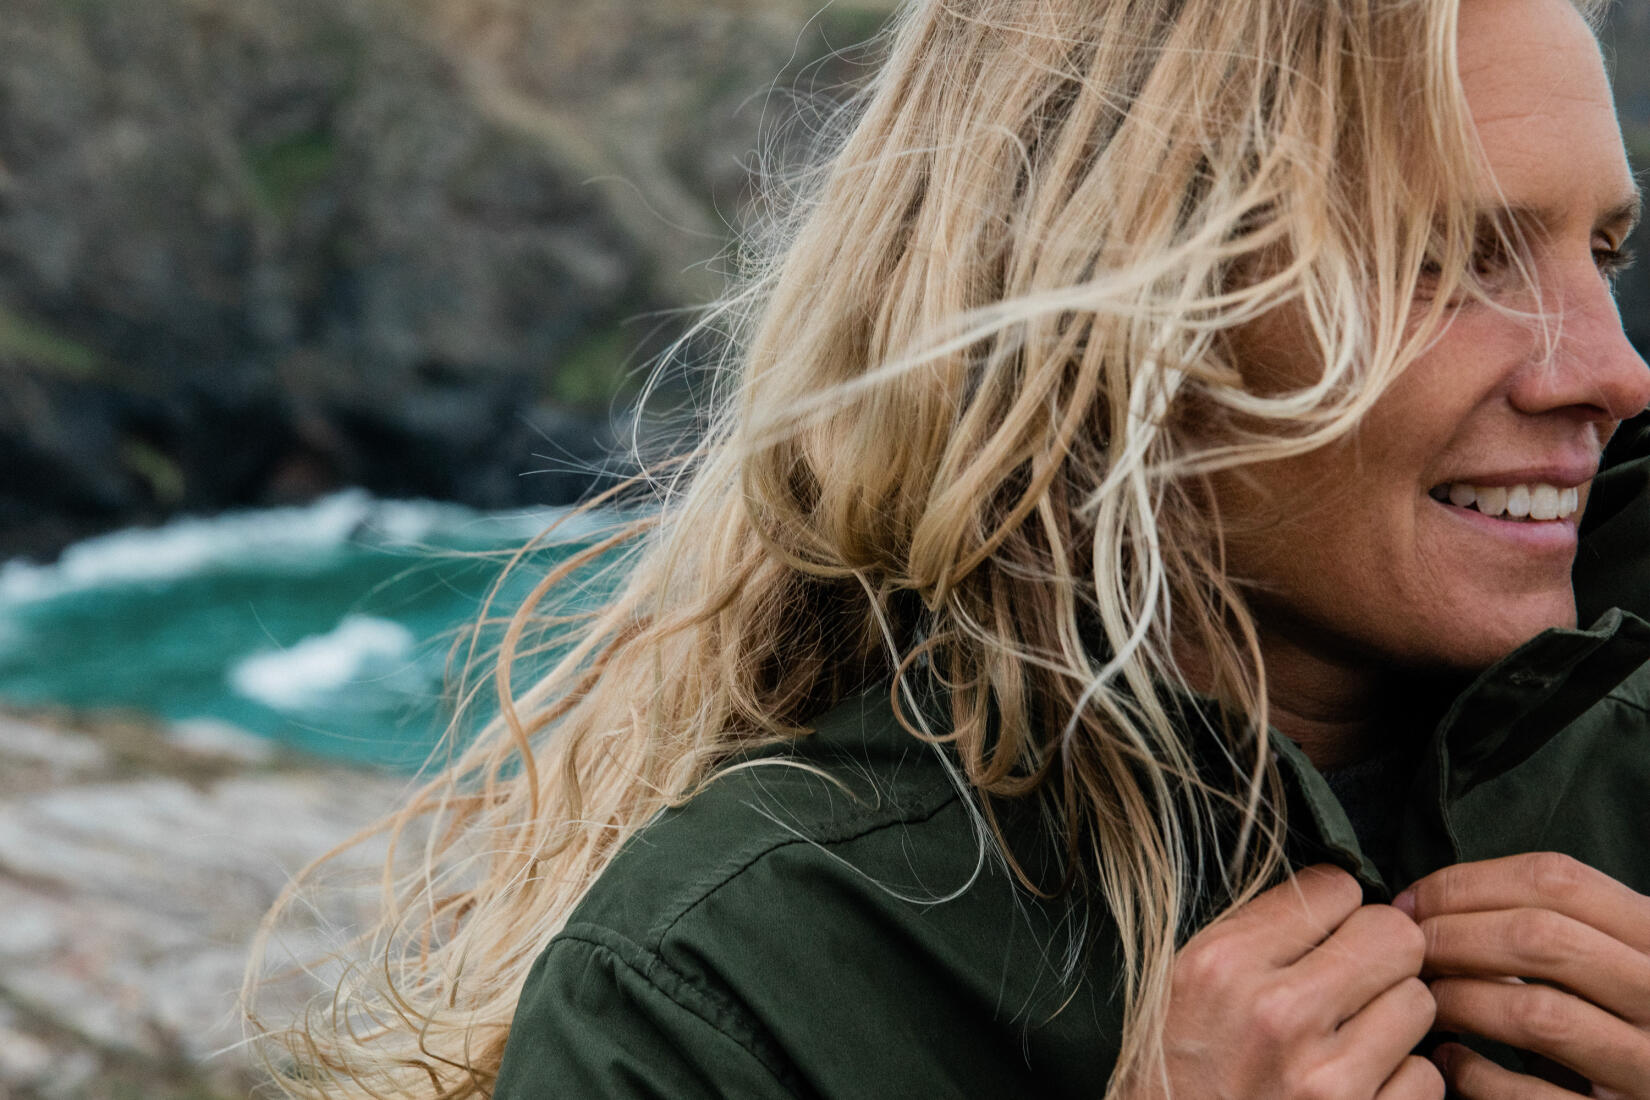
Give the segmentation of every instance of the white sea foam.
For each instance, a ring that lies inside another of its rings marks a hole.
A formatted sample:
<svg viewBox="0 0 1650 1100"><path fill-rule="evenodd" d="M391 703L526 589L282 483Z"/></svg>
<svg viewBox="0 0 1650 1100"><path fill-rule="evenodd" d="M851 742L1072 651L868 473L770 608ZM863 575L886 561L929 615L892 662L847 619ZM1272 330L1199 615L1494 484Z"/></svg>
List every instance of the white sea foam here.
<svg viewBox="0 0 1650 1100"><path fill-rule="evenodd" d="M339 492L303 506L233 512L213 517L180 517L156 528L122 530L72 544L49 566L15 559L0 564L0 608L45 600L71 593L112 586L163 582L217 569L244 568L306 570L315 566L318 557L352 544L413 548L455 540L504 544L523 542L567 514L565 509L544 508L484 514L458 505L426 501L382 501L359 489ZM600 519L578 516L578 530L558 531L579 538L600 526Z"/></svg>
<svg viewBox="0 0 1650 1100"><path fill-rule="evenodd" d="M304 710L340 701L341 696L353 695L358 702L385 698L386 687L393 693L426 685L429 676L415 664L416 636L405 626L392 620L362 615L349 615L328 633L306 637L288 648L254 653L232 664L228 672L229 685L239 694L280 711Z"/></svg>

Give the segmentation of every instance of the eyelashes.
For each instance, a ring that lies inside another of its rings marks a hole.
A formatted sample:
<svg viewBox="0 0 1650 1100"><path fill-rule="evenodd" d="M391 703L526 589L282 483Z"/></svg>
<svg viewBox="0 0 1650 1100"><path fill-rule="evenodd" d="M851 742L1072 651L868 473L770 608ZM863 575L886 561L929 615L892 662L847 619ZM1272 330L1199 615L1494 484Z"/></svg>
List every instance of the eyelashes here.
<svg viewBox="0 0 1650 1100"><path fill-rule="evenodd" d="M1470 278L1480 286L1493 292L1503 286L1515 273L1519 266L1506 242L1498 235L1481 241L1475 247L1470 258ZM1592 255L1598 272L1613 288L1618 277L1636 264L1637 256L1634 250L1626 247L1594 248ZM1429 301L1442 278L1442 266L1439 260L1430 258L1423 263L1416 282L1416 298Z"/></svg>
<svg viewBox="0 0 1650 1100"><path fill-rule="evenodd" d="M1625 248L1595 249L1593 255L1599 270L1605 278L1613 282L1619 275L1633 266L1637 258L1635 250Z"/></svg>

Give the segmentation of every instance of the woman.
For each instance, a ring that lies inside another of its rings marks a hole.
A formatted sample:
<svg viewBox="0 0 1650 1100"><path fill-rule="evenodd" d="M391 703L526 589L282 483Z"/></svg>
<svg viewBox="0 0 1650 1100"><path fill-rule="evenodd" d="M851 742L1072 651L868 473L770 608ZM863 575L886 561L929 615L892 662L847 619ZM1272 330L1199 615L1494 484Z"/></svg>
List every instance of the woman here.
<svg viewBox="0 0 1650 1100"><path fill-rule="evenodd" d="M519 614L500 656L496 726L393 824L429 821L425 854L336 1002L288 1032L293 1095L1381 1097L1548 1096L1583 1078L1601 1096L1650 1096L1650 816L1649 625L1616 610L1579 632L1570 574L1600 452L1619 422L1650 404L1650 373L1624 340L1608 286L1638 204L1583 0L921 0L901 12L884 65L769 263L726 314L744 322L724 420L659 514L641 523L626 585L549 677L517 694L509 672L534 606ZM1615 499L1588 517L1606 541L1639 513ZM1421 1056L1433 1030L1463 1037Z"/></svg>

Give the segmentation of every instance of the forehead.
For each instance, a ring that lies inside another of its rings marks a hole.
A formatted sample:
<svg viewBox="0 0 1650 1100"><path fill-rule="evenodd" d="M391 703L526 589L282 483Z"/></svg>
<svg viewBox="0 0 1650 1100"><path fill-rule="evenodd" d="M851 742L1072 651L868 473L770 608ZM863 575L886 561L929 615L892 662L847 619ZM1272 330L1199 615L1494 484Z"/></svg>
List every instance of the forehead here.
<svg viewBox="0 0 1650 1100"><path fill-rule="evenodd" d="M1610 87L1597 42L1570 0L1462 0L1458 54L1463 86L1494 185L1509 204L1548 208L1579 218L1595 218L1602 211L1616 209L1636 191L1625 156Z"/></svg>

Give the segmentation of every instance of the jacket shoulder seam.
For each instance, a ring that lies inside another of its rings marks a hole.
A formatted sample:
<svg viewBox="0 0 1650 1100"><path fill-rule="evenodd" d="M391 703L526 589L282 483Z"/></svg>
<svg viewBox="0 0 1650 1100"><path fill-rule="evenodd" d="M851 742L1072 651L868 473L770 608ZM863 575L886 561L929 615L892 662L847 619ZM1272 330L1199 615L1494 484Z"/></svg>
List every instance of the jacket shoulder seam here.
<svg viewBox="0 0 1650 1100"><path fill-rule="evenodd" d="M867 822L851 832L825 838L814 837L800 834L776 838L729 869L718 880L698 890L691 900L660 926L651 938L660 945L677 926L714 895L729 886L764 859L782 850L799 845L810 845L823 850L852 843L887 829L927 823L960 798L956 791L947 789L945 796L924 807L918 812Z"/></svg>
<svg viewBox="0 0 1650 1100"><path fill-rule="evenodd" d="M608 928L599 925L581 924L567 926L550 945L579 943L608 956L662 996L744 1051L789 1095L798 1095L790 1080L789 1063L765 1028L746 1010L733 1001L699 985L675 969L657 953Z"/></svg>

